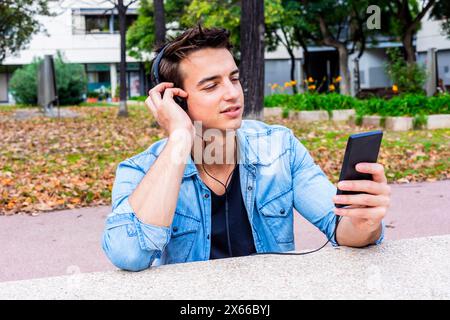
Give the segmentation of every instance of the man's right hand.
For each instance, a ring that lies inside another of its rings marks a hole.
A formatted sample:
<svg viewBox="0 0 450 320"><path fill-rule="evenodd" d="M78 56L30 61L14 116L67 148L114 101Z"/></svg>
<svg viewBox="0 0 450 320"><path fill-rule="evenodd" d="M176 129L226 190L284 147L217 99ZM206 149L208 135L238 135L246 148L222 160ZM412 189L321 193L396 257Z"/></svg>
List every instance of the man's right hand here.
<svg viewBox="0 0 450 320"><path fill-rule="evenodd" d="M186 99L189 95L183 90L179 88L173 88L174 83L162 82L149 91L149 96L145 101L146 106L149 108L159 125L168 132L169 137L178 131L188 132L191 136L191 140L193 143L194 133L194 127L191 120L187 114L173 99L174 96L179 96Z"/></svg>

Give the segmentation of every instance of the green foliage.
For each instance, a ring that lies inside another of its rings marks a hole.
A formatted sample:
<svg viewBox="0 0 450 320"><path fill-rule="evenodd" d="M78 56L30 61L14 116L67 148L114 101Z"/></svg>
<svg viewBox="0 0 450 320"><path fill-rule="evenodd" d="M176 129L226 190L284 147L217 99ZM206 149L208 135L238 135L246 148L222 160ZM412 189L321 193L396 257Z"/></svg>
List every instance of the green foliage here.
<svg viewBox="0 0 450 320"><path fill-rule="evenodd" d="M56 80L57 89L60 105L71 105L78 104L83 101L83 94L86 92L87 80L83 65L79 64L71 64L65 63L59 53L54 62L55 66ZM43 59L35 59L31 64L23 66L23 67L15 71L10 81L10 88L15 100L20 104L31 105L37 105L37 82L39 66Z"/></svg>
<svg viewBox="0 0 450 320"><path fill-rule="evenodd" d="M422 90L426 80L426 75L425 68L416 63L407 63L403 58L398 48L388 48L387 53L389 58L389 62L386 66L386 70L394 84L398 86L399 93L421 93L425 90Z"/></svg>
<svg viewBox="0 0 450 320"><path fill-rule="evenodd" d="M427 106L428 112L426 113L431 114L446 114L450 113L450 96L449 92L444 94L440 94L429 98L429 102Z"/></svg>
<svg viewBox="0 0 450 320"><path fill-rule="evenodd" d="M387 101L388 102L382 106L385 108L381 108L377 110L377 114L384 116L391 116L414 115L427 112L428 100L427 96L421 95L407 94L407 95L395 97Z"/></svg>
<svg viewBox="0 0 450 320"><path fill-rule="evenodd" d="M240 8L238 0L193 0L187 8L186 13L181 18L182 24L188 26L193 26L200 22L206 28L217 27L222 27L227 29L231 32L231 36L230 40L235 48L240 48Z"/></svg>
<svg viewBox="0 0 450 320"><path fill-rule="evenodd" d="M138 10L138 18L128 30L126 39L127 41L128 54L136 59L143 60L154 51L155 31L153 0L140 1L140 6ZM175 35L181 32L186 26L182 24L181 19L190 1L186 0L168 0L164 2L165 17L166 25L171 27L167 28L167 33Z"/></svg>
<svg viewBox="0 0 450 320"><path fill-rule="evenodd" d="M350 96L342 95L336 93L326 94L309 93L305 94L288 95L286 94L275 94L265 97L265 107L280 107L292 110L324 110L328 111L342 109L356 109L356 119L365 115L372 115L376 114L383 117L392 116L412 116L434 114L450 114L450 94L443 94L433 97L428 97L418 94L407 94L395 97L389 100L385 100L380 98L372 98L365 100L361 100Z"/></svg>
<svg viewBox="0 0 450 320"><path fill-rule="evenodd" d="M144 100L146 100L148 96L133 96L135 97L130 97L129 100L144 102L146 101Z"/></svg>
<svg viewBox="0 0 450 320"><path fill-rule="evenodd" d="M47 0L1 0L0 5L0 62L4 59L7 52L10 54L21 50L29 41L31 35L37 32L42 28L37 18L38 15L43 16L49 16L50 15L48 8Z"/></svg>
<svg viewBox="0 0 450 320"><path fill-rule="evenodd" d="M417 114L419 115L415 115L413 119L413 128L416 129L424 129L427 123L427 116L423 114Z"/></svg>
<svg viewBox="0 0 450 320"><path fill-rule="evenodd" d="M267 96L265 97L264 102L264 106L267 107L274 107L287 106L290 99L291 95L287 94L272 94L274 95Z"/></svg>
<svg viewBox="0 0 450 320"><path fill-rule="evenodd" d="M355 119L355 123L357 126L361 126L362 124L363 119L363 115L359 114L357 114Z"/></svg>
<svg viewBox="0 0 450 320"><path fill-rule="evenodd" d="M37 84L38 70L39 64L43 59L36 59L30 64L22 67L16 70L13 74L10 80L10 89L13 96L17 103L27 105L37 105Z"/></svg>
<svg viewBox="0 0 450 320"><path fill-rule="evenodd" d="M334 93L328 94L309 93L307 94L297 94L293 95L283 94L275 94L265 97L265 101L264 103L265 107L286 107L292 110L296 110L300 111L305 110L326 110L328 111L340 109L355 109L359 107L360 101L349 96Z"/></svg>
<svg viewBox="0 0 450 320"><path fill-rule="evenodd" d="M98 98L99 96L99 92L94 91L90 91L87 93L87 97L90 98Z"/></svg>
<svg viewBox="0 0 450 320"><path fill-rule="evenodd" d="M62 57L58 55L55 60L55 64L56 82L59 100L60 105L75 105L81 103L83 100L83 95L86 91L87 83L87 78L85 72L84 66L82 64L78 64L64 63Z"/></svg>
<svg viewBox="0 0 450 320"><path fill-rule="evenodd" d="M231 35L230 40L234 47L233 52L238 59L240 55L240 17L241 13L240 0L168 0L164 2L165 10L166 25L171 26L168 30L170 34L176 35L188 28L192 27L199 23L208 28L215 27L220 27L225 28L230 31ZM153 51L154 39L154 20L153 1L141 1L137 20L129 29L127 33L127 46L129 55L141 60ZM266 28L270 28L271 25L280 24L283 11L281 4L283 0L265 0L265 18Z"/></svg>

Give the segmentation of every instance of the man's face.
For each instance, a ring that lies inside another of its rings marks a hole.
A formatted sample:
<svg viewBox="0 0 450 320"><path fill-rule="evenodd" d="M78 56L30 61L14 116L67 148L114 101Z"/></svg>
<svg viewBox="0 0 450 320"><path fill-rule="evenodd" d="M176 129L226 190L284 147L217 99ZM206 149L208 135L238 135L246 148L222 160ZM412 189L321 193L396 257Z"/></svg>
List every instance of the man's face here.
<svg viewBox="0 0 450 320"><path fill-rule="evenodd" d="M190 54L180 62L180 70L183 78L184 89L188 94L188 114L193 121L201 121L203 128L216 128L221 130L232 129L237 129L241 126L244 103L243 91L239 79L239 70L230 52L226 49L220 49L206 48L194 52Z"/></svg>

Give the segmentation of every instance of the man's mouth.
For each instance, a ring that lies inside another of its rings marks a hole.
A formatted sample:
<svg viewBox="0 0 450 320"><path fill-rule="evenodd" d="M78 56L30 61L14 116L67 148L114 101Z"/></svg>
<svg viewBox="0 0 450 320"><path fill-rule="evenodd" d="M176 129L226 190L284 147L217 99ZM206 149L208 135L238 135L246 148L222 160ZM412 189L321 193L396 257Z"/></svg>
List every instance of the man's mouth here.
<svg viewBox="0 0 450 320"><path fill-rule="evenodd" d="M231 113L237 111L242 107L238 105L239 106L232 106L228 107L219 113L226 113L230 112Z"/></svg>

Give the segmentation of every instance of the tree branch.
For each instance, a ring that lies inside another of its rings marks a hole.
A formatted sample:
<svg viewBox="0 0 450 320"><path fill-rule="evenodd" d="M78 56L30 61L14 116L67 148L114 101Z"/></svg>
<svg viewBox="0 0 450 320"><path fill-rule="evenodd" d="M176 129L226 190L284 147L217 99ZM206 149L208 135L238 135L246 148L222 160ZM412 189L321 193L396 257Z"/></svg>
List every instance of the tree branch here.
<svg viewBox="0 0 450 320"><path fill-rule="evenodd" d="M338 47L344 45L341 43L333 38L329 31L325 21L323 17L322 16L318 16L319 25L323 38L322 40L325 45L329 45L337 48Z"/></svg>
<svg viewBox="0 0 450 320"><path fill-rule="evenodd" d="M134 3L135 3L139 0L133 0L129 2L125 7L127 10L128 8L128 7Z"/></svg>
<svg viewBox="0 0 450 320"><path fill-rule="evenodd" d="M413 24L417 24L424 16L429 9L434 5L435 1L436 0L430 0L428 3L422 10L415 18L412 22Z"/></svg>

